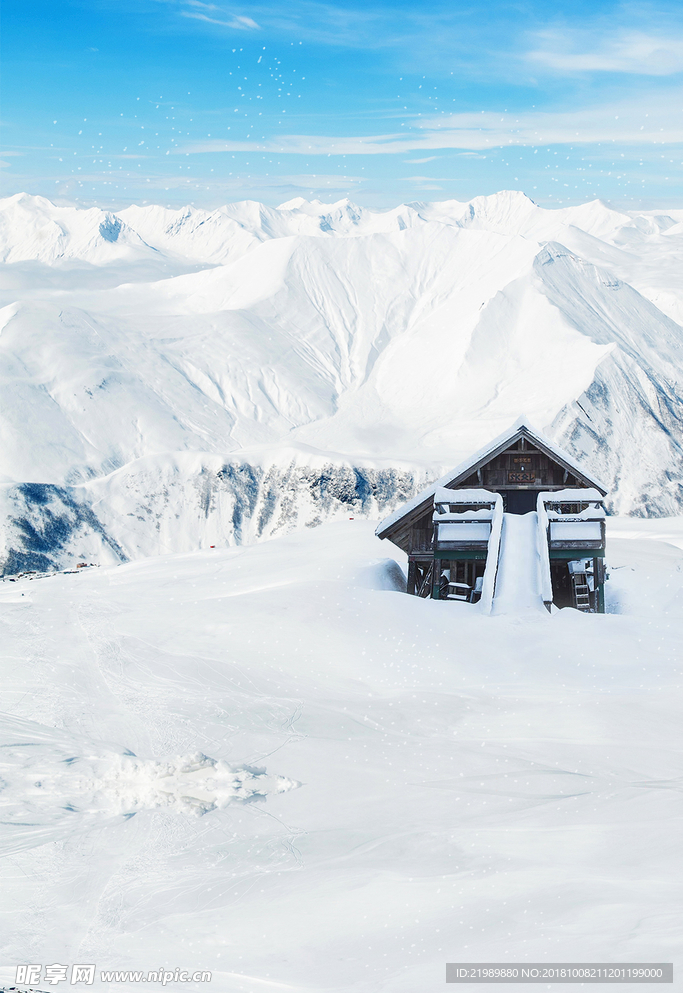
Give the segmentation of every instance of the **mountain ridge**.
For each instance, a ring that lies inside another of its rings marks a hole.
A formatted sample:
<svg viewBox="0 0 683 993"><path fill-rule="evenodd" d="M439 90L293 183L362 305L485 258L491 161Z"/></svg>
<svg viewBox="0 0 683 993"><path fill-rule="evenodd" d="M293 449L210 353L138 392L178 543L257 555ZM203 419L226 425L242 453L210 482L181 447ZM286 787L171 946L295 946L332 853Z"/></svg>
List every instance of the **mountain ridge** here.
<svg viewBox="0 0 683 993"><path fill-rule="evenodd" d="M388 512L391 500L369 501L354 493L347 501L309 501L310 474L360 472L359 493L370 485L363 474L400 466L402 498L502 431L522 413L591 470L607 478L613 512L643 514L678 514L683 504L682 425L683 292L679 277L683 251L683 225L673 213L620 212L599 201L549 211L519 192L505 191L468 202L417 203L376 212L344 200L331 204L294 200L275 208L248 201L212 210L133 205L120 211L63 207L25 193L0 201L0 257L5 261L0 317L0 367L6 385L0 411L0 473L8 506L5 531L5 561L16 561L47 521L51 498L41 504L33 485L64 489L50 513L68 519L70 502L89 507L113 543L135 558L135 549L116 528L116 514L142 517L149 532L176 507L179 548L201 540L199 489L225 465L247 466L264 490L243 512L254 521L238 529L225 507L217 512L225 543L258 540L274 532L258 524L271 473L287 491L287 513L274 515L285 530L336 515ZM186 507L152 484L153 473L177 487L185 472ZM55 567L79 552L67 542L51 558L46 537L44 553ZM130 486L103 486L129 465ZM140 494L145 485L157 494L141 512ZM152 554L153 538L139 538L139 554ZM192 454L205 452L208 460L199 469Z"/></svg>

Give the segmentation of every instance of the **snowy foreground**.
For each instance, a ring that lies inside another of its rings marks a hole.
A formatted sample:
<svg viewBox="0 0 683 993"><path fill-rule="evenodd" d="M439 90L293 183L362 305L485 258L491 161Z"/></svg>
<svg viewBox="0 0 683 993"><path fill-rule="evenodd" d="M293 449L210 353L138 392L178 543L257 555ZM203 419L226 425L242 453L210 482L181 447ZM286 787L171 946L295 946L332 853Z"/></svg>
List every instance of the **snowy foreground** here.
<svg viewBox="0 0 683 993"><path fill-rule="evenodd" d="M253 546L158 557L120 566L0 584L2 636L2 821L2 982L12 986L16 963L97 963L97 969L199 969L213 972L211 984L168 984L185 990L428 993L443 989L446 961L672 961L683 970L681 808L683 589L683 520L610 520L609 614L600 616L574 612L481 615L476 606L411 599L396 590L401 577L389 544L377 542L367 521L343 521ZM150 989L149 984L104 984L97 978L93 989Z"/></svg>

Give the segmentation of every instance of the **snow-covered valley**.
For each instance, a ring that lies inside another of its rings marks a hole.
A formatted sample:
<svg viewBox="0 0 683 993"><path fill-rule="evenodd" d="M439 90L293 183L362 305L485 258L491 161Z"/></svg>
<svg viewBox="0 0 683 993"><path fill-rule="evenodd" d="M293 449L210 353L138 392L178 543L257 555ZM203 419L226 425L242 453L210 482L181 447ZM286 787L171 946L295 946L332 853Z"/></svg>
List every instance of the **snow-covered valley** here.
<svg viewBox="0 0 683 993"><path fill-rule="evenodd" d="M2 559L5 573L70 567L79 561L110 563L148 555L256 540L331 518L379 517L523 414L605 481L617 514L677 514L682 506L681 403L683 221L678 213L620 213L599 202L546 211L519 193L502 193L468 202L414 203L387 212L298 200L274 209L250 201L210 211L133 206L116 213L55 206L43 198L19 195L0 202L0 256L4 262L0 320Z"/></svg>

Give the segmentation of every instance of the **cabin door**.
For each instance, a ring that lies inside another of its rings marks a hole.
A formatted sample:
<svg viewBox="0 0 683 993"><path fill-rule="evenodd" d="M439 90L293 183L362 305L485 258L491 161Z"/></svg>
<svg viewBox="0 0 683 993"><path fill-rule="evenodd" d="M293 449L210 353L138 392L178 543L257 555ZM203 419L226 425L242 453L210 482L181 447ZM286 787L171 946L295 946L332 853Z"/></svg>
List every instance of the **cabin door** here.
<svg viewBox="0 0 683 993"><path fill-rule="evenodd" d="M513 514L522 515L536 510L538 492L531 490L508 490L505 495L504 508L505 512Z"/></svg>

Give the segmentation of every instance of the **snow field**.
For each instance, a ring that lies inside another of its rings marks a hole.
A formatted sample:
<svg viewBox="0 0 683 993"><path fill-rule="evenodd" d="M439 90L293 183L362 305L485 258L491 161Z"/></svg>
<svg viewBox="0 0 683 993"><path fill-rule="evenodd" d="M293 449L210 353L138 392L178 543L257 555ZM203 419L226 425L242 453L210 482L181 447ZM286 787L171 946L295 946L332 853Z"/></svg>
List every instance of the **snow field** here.
<svg viewBox="0 0 683 993"><path fill-rule="evenodd" d="M254 546L158 557L118 567L0 585L4 738L18 738L17 720L35 722L30 732L47 754L96 763L129 750L147 771L200 752L231 770L257 768L300 787L191 816L183 803L116 806L116 787L100 786L98 810L53 811L46 803L33 846L2 859L4 982L11 980L15 961L98 962L98 968L143 969L165 966L214 971L211 987L225 993L288 989L302 993L429 993L443 988L445 961L672 961L681 969L682 859L680 848L683 538L680 521L609 520L610 611L602 616L564 611L484 616L472 605L404 597L392 546L375 540L370 522L348 520ZM54 825L60 838L39 844Z"/></svg>

